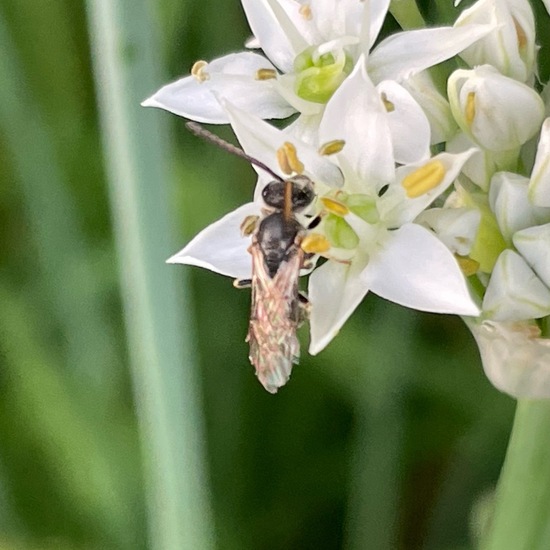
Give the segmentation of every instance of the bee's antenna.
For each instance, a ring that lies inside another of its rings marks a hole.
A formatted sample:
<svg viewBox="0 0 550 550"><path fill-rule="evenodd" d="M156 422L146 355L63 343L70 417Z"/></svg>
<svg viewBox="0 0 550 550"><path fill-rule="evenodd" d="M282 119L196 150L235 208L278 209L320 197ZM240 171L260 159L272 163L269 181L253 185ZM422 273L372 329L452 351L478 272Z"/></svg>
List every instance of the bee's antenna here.
<svg viewBox="0 0 550 550"><path fill-rule="evenodd" d="M284 180L267 166L256 159L246 154L243 150L224 140L215 134L207 130L199 124L195 122L186 122L186 127L190 132L199 137L214 144L230 153L246 160L251 164L254 165L268 173L278 181L283 182Z"/></svg>

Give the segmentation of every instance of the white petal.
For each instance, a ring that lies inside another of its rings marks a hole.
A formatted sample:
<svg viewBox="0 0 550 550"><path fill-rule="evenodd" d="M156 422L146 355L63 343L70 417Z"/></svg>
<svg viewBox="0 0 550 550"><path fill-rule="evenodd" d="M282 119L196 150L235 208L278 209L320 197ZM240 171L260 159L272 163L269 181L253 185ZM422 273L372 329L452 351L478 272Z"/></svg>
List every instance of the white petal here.
<svg viewBox="0 0 550 550"><path fill-rule="evenodd" d="M545 7L549 14L550 14L550 0L542 0Z"/></svg>
<svg viewBox="0 0 550 550"><path fill-rule="evenodd" d="M451 313L474 316L479 314L479 309L470 296L465 279L454 257L444 244L428 230L416 224L406 224L397 230L389 232L387 240L382 246L378 254L372 256L361 277L372 292L388 300L416 310L441 313Z"/></svg>
<svg viewBox="0 0 550 550"><path fill-rule="evenodd" d="M311 339L309 352L314 355L323 350L334 337L368 292L368 288L362 280L360 276L362 266L358 261L349 265L332 261L328 261L312 273L309 280L308 295L311 305L310 325L311 329Z"/></svg>
<svg viewBox="0 0 550 550"><path fill-rule="evenodd" d="M525 83L532 76L533 72L536 51L535 36L535 24L532 9L527 0L481 0L462 13L455 23L455 27L475 23L479 24L495 22L495 30L459 54L472 67L484 64L490 64L499 70L503 74ZM521 31L521 46L519 38Z"/></svg>
<svg viewBox="0 0 550 550"><path fill-rule="evenodd" d="M546 118L542 126L534 167L531 176L529 184L529 197L533 204L539 206L550 207L550 118Z"/></svg>
<svg viewBox="0 0 550 550"><path fill-rule="evenodd" d="M308 45L277 0L241 0L242 5L253 33L260 43L263 50L272 62L283 72L291 72L293 68L293 63L296 56L305 49Z"/></svg>
<svg viewBox="0 0 550 550"><path fill-rule="evenodd" d="M141 104L144 106L157 107L196 121L215 124L228 122L227 116L216 96L227 98L235 104L252 112L262 118L285 118L296 112L278 92L276 79L266 80L258 80L254 77L259 69L274 69L273 65L264 57L255 53L243 52L222 57L214 60L203 69L209 78L201 82L193 76L186 77L164 86Z"/></svg>
<svg viewBox="0 0 550 550"><path fill-rule="evenodd" d="M399 80L419 72L452 57L485 35L493 29L493 25L470 25L462 28L447 27L415 30L397 33L385 39L374 49L369 58L369 73L375 83L386 79L393 80Z"/></svg>
<svg viewBox="0 0 550 550"><path fill-rule="evenodd" d="M432 229L438 237L452 252L462 256L468 255L476 237L480 222L481 214L479 210L471 208L462 207L460 208L430 208L421 213L415 221Z"/></svg>
<svg viewBox="0 0 550 550"><path fill-rule="evenodd" d="M489 321L479 322L473 319L464 319L472 333L478 345L485 373L493 385L500 390L517 398L537 399L550 397L550 339L540 338L540 329L533 323L524 322L512 323L500 323Z"/></svg>
<svg viewBox="0 0 550 550"><path fill-rule="evenodd" d="M506 250L501 253L493 270L483 301L483 312L494 321L516 321L540 318L550 314L550 291L535 274L519 254L511 250Z"/></svg>
<svg viewBox="0 0 550 550"><path fill-rule="evenodd" d="M514 245L523 257L543 282L550 288L550 224L545 224L524 229L514 234L513 239Z"/></svg>
<svg viewBox="0 0 550 550"><path fill-rule="evenodd" d="M167 260L167 263L178 263L202 267L223 275L238 278L250 278L252 266L251 257L247 250L251 240L241 235L240 226L246 217L250 215L260 215L260 207L254 203L247 203L212 224L199 233L185 248Z"/></svg>
<svg viewBox="0 0 550 550"><path fill-rule="evenodd" d="M277 173L281 172L277 164L277 151L285 142L290 141L289 136L286 132L280 130L253 115L242 110L225 101L223 103L234 131L247 154L265 164ZM292 138L292 142L296 149L298 157L305 167L304 173L314 181L330 186L341 186L343 182L342 174L339 168L327 158L320 156L315 148L296 138ZM254 166L260 177L265 177L263 171Z"/></svg>
<svg viewBox="0 0 550 550"><path fill-rule="evenodd" d="M510 172L498 172L491 178L489 197L489 201L501 231L508 244L510 244L514 233L522 229L536 225L542 222L550 221L550 208L536 207L528 200L528 180L523 176Z"/></svg>
<svg viewBox="0 0 550 550"><path fill-rule="evenodd" d="M369 40L368 47L370 50L377 38L381 29L389 8L390 0L372 0L368 3L370 10L370 21Z"/></svg>
<svg viewBox="0 0 550 550"><path fill-rule="evenodd" d="M357 0L316 0L313 2L309 2L316 25L325 40L329 40L340 37L345 35L358 37L361 31L361 24L365 10L365 3Z"/></svg>
<svg viewBox="0 0 550 550"><path fill-rule="evenodd" d="M414 163L428 158L430 153L430 125L424 111L408 91L395 81L383 81L375 87L383 99L390 101L394 109L388 110L388 121L392 139L395 162L402 164Z"/></svg>
<svg viewBox="0 0 550 550"><path fill-rule="evenodd" d="M346 186L353 192L363 192L368 191L363 186L367 185L373 188L379 188L378 184L394 181L394 160L387 112L376 90L366 73L362 56L352 73L337 90L327 104L319 130L320 143L342 138L346 143L342 152L333 156L344 161L341 165L346 174Z"/></svg>
<svg viewBox="0 0 550 550"><path fill-rule="evenodd" d="M431 136L431 144L441 143L450 140L457 130L457 125L452 114L448 101L439 91L435 85L428 71L422 71L419 73L411 76L404 81L403 85L411 94L425 112L430 124Z"/></svg>

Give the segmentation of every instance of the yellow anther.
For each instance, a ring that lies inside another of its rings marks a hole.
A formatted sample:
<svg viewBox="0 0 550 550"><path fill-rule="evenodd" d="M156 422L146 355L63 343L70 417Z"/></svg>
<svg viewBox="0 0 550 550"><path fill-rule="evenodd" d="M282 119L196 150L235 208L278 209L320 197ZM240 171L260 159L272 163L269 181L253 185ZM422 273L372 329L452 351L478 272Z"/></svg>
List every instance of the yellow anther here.
<svg viewBox="0 0 550 550"><path fill-rule="evenodd" d="M312 15L311 6L308 4L302 4L300 8L299 9L299 14L306 20L310 20L312 19Z"/></svg>
<svg viewBox="0 0 550 550"><path fill-rule="evenodd" d="M391 112L395 111L395 107L394 103L390 101L387 97L386 93L383 92L381 95L381 98L387 112Z"/></svg>
<svg viewBox="0 0 550 550"><path fill-rule="evenodd" d="M445 167L441 161L433 160L409 174L402 180L402 186L404 187L409 198L416 198L421 196L438 186L444 179L446 172Z"/></svg>
<svg viewBox="0 0 550 550"><path fill-rule="evenodd" d="M513 22L515 27L518 44L519 50L524 49L527 45L527 36L524 29L521 26L518 21L514 18L513 17Z"/></svg>
<svg viewBox="0 0 550 550"><path fill-rule="evenodd" d="M203 60L199 60L194 63L191 70L191 75L195 77L201 83L209 79L210 77L208 73L205 70L208 64L209 63Z"/></svg>
<svg viewBox="0 0 550 550"><path fill-rule="evenodd" d="M475 92L469 92L467 96L465 110L465 116L468 126L471 126L475 117L476 113L475 98Z"/></svg>
<svg viewBox="0 0 550 550"><path fill-rule="evenodd" d="M259 216L255 215L248 215L243 221L240 226L241 234L245 237L250 236L255 230L258 224Z"/></svg>
<svg viewBox="0 0 550 550"><path fill-rule="evenodd" d="M304 170L304 166L298 158L295 146L289 142L285 142L277 151L277 157L279 165L284 174L288 175L293 173L301 174Z"/></svg>
<svg viewBox="0 0 550 550"><path fill-rule="evenodd" d="M273 69L268 69L262 68L264 69L260 69L256 72L255 79L261 81L273 79L277 79L277 72Z"/></svg>
<svg viewBox="0 0 550 550"><path fill-rule="evenodd" d="M318 150L319 154L325 156L332 155L338 153L342 150L345 145L345 140L333 140L322 145Z"/></svg>
<svg viewBox="0 0 550 550"><path fill-rule="evenodd" d="M347 206L341 202L329 197L323 197L320 199L324 206L327 211L341 217L345 216L350 212Z"/></svg>
<svg viewBox="0 0 550 550"><path fill-rule="evenodd" d="M480 264L475 260L467 256L454 255L463 274L467 277L474 275L479 270Z"/></svg>
<svg viewBox="0 0 550 550"><path fill-rule="evenodd" d="M318 254L322 254L326 252L331 248L331 244L325 236L317 233L311 233L303 238L300 246L304 252L309 253Z"/></svg>

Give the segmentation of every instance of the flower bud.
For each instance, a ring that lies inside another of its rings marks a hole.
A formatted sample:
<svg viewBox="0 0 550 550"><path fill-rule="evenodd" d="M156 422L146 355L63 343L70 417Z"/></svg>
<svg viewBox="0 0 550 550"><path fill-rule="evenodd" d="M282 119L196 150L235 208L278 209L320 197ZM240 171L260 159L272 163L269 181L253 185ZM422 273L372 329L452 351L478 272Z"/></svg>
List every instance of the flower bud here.
<svg viewBox="0 0 550 550"><path fill-rule="evenodd" d="M517 232L513 238L513 244L542 281L550 288L550 263L549 259L550 243L550 223L546 224L527 228Z"/></svg>
<svg viewBox="0 0 550 550"><path fill-rule="evenodd" d="M522 82L527 82L531 80L534 74L536 52L535 33L535 22L532 8L527 0L480 0L460 15L455 24L455 28L471 24L487 24L493 22L495 27L493 31L464 50L459 55L472 67L485 64L491 65L498 69L502 74Z"/></svg>
<svg viewBox="0 0 550 550"><path fill-rule="evenodd" d="M510 78L504 76L491 66L485 65L472 70L457 70L448 79L448 94L453 114L460 127L472 140L485 149L492 151L505 151L517 149L537 133L544 117L544 105L538 94L528 86Z"/></svg>
<svg viewBox="0 0 550 550"><path fill-rule="evenodd" d="M508 249L500 255L494 268L483 301L483 311L486 316L495 321L517 321L541 318L550 314L550 290L537 276L521 256L517 253Z"/></svg>
<svg viewBox="0 0 550 550"><path fill-rule="evenodd" d="M509 323L486 321L481 322L471 318L463 318L478 344L484 370L491 383L500 390L518 398L526 398L537 399L550 397L550 339L541 338L538 326L532 321L525 321Z"/></svg>
<svg viewBox="0 0 550 550"><path fill-rule="evenodd" d="M511 244L513 234L520 230L542 223L550 221L550 208L535 207L528 199L528 185L529 181L526 177L510 172L497 172L491 179L489 195L489 202L498 222L501 231L507 243Z"/></svg>

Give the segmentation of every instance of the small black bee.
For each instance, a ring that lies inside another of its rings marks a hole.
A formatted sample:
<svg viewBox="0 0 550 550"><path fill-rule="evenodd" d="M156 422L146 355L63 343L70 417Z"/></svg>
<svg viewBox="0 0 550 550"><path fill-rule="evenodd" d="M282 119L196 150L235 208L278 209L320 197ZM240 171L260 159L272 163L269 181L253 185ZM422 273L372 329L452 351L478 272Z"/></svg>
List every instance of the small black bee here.
<svg viewBox="0 0 550 550"><path fill-rule="evenodd" d="M248 161L271 175L275 179L264 187L261 194L264 205L261 216L245 220L242 225L243 233L252 236L252 242L248 250L252 257L252 279L235 281L235 286L241 288L252 286L251 314L247 341L250 345L249 359L255 368L257 377L267 391L273 394L288 381L293 364L298 363L300 347L296 334L297 329L304 319L308 304L307 299L298 289L299 274L309 256L300 247L308 229L297 220L296 215L311 205L315 197L313 182L306 175L296 175L287 179L282 178L267 166L193 122L189 122L185 125L193 133Z"/></svg>

